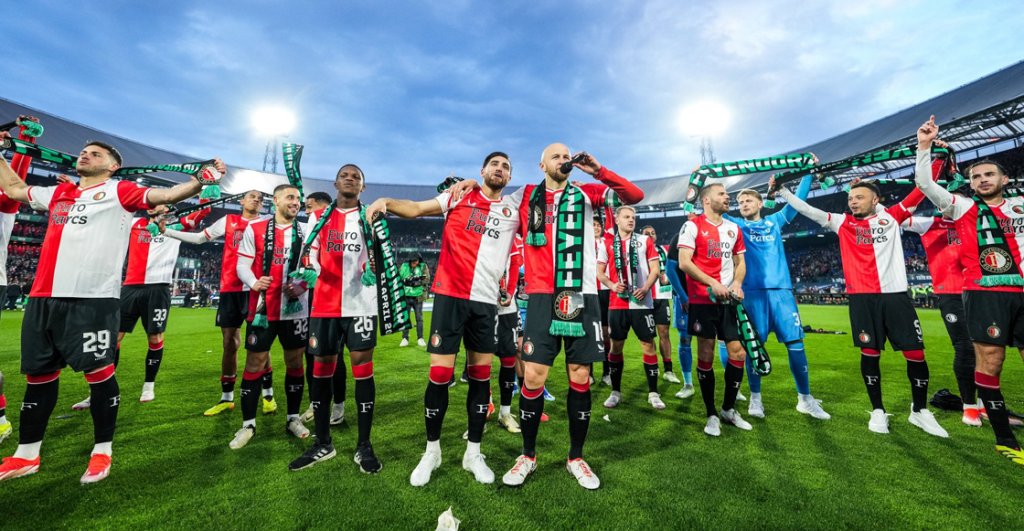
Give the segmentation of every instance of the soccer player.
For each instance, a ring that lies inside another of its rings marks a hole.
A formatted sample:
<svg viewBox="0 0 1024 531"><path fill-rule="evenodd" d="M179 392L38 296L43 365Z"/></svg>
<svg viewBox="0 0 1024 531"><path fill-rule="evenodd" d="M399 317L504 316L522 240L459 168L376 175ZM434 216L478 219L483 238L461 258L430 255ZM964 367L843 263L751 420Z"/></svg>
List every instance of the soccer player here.
<svg viewBox="0 0 1024 531"><path fill-rule="evenodd" d="M734 298L740 300L744 298L742 285L745 274L744 245L740 229L735 223L723 218L729 207L729 196L722 184L709 184L702 189L698 197L704 213L685 223L681 229L678 242L680 269L687 274L687 291L690 295L689 310L689 334L698 337L698 379L708 418L704 433L719 437L721 420L742 430L751 430L752 426L733 409L742 381L746 353L742 347L736 307L728 302ZM716 339L725 342L729 360L726 366L724 378L726 386L721 411L721 419L715 405L715 382L713 368Z"/></svg>
<svg viewBox="0 0 1024 531"><path fill-rule="evenodd" d="M1024 243L1024 197L1003 191L1010 179L1003 167L992 161L983 159L968 167L967 175L975 195L971 200L950 193L931 180L930 149L939 131L933 116L917 132L918 146L915 182L939 210L954 220L961 238L961 263L964 267L963 299L969 334L974 345L976 359L975 380L978 395L986 410L996 438L996 451L1014 463L1024 465L1024 453L1010 428L1006 405L1000 389L1000 378L1007 347L1024 340L1024 296L1022 292L1021 247Z"/></svg>
<svg viewBox="0 0 1024 531"><path fill-rule="evenodd" d="M7 285L6 267L8 252L8 247L12 234L16 215L21 203L9 197L4 192L0 190L0 293L6 293ZM3 373L0 371L0 443L13 433L13 428L6 418L6 399L4 393L4 382ZM19 154L15 154L12 158L10 165L20 179L24 181L31 164L31 157ZM30 142L34 141L35 137L29 136L26 132L27 128L22 125L19 129L19 139ZM17 122L28 121L39 123L38 118L20 115Z"/></svg>
<svg viewBox="0 0 1024 531"><path fill-rule="evenodd" d="M309 194L305 197L305 201L304 210L308 218L307 224L304 230L306 234L312 229L315 224L316 219L315 215L321 212L329 206L333 199L330 195L325 192L316 191Z"/></svg>
<svg viewBox="0 0 1024 531"><path fill-rule="evenodd" d="M435 296L430 339L427 350L430 355L429 379L424 397L427 444L423 456L411 475L410 482L414 487L428 484L432 473L441 463L440 434L448 405L449 383L453 376L456 358L461 342L465 345L468 361L469 389L467 395L468 441L462 464L480 483L493 483L494 475L485 462L480 446L490 399L489 383L493 356L497 349L499 324L498 306L511 306L513 299L500 297L500 281L506 271L515 233L519 223L519 210L501 193L511 178L512 166L507 155L496 151L486 157L481 171L482 187L459 196L465 190L471 189L475 181L460 183L433 199L417 202L384 198L376 200L367 211L368 218L377 212L389 212L403 218L446 215L440 257L432 286Z"/></svg>
<svg viewBox="0 0 1024 531"><path fill-rule="evenodd" d="M403 288L407 306L410 310L410 317L415 317L418 340L417 344L422 347L426 345L423 333L423 303L421 299L424 293L424 286L430 286L430 276L429 269L423 261L420 253L414 252L409 258L409 260L401 265L399 273L403 283ZM399 346L404 347L409 345L409 329L405 329Z"/></svg>
<svg viewBox="0 0 1024 531"><path fill-rule="evenodd" d="M656 245L656 250L658 254L660 270L659 280L655 284L653 288L655 325L658 337L658 347L661 355L664 368L663 378L670 383L681 383L673 371L671 355L671 341L669 335L669 328L671 320L672 288L667 276L667 246ZM657 232L652 226L648 225L641 230L642 234L650 238L653 242L657 243Z"/></svg>
<svg viewBox="0 0 1024 531"><path fill-rule="evenodd" d="M766 344L769 333L774 332L777 340L786 346L790 368L799 394L795 410L819 419L831 419L810 393L808 366L803 340L804 336L803 328L793 291L790 275L782 240L782 229L798 215L796 209L788 205L778 212L761 218L763 203L760 193L750 189L740 191L737 199L741 216L736 218L724 213L722 217L737 224L741 229L746 250L747 273L744 278L744 307L761 341ZM752 362L745 363L751 395L747 412L752 416L762 418L765 414L761 393L761 376L754 371ZM797 192L797 198L807 199L813 177L809 175L802 179Z"/></svg>
<svg viewBox="0 0 1024 531"><path fill-rule="evenodd" d="M308 368L314 373L311 397L314 412L315 442L304 454L289 465L289 470L301 470L336 455L330 431L331 412L328 408L334 387L335 367L339 355L348 348L355 383L355 397L357 405L358 435L354 460L364 473L377 473L383 468L373 450L370 440L376 392L373 367L373 356L377 333L377 294L374 286L363 286L361 278L370 260L370 250L367 244L360 195L365 189L365 178L359 166L346 164L336 173L335 188L339 191L333 211L320 214L328 217L311 246L310 262L319 274L315 287L315 304L311 313L307 351L314 356L313 366Z"/></svg>
<svg viewBox="0 0 1024 531"><path fill-rule="evenodd" d="M224 245L221 266L220 301L217 309L216 324L222 331L222 375L220 381L222 396L217 404L205 411L204 416L213 416L234 408L234 390L237 376L238 352L241 345L241 326L246 320L249 304L249 288L239 278L236 272L238 257L238 248L245 230L250 223L259 219L263 204L263 193L257 190L250 190L240 200L242 214L229 214L219 219L209 227L198 233L187 233L166 228L164 235L189 243L200 244L223 237ZM276 413L276 402L273 397L271 366L267 366L263 383L265 400L263 406L264 414Z"/></svg>
<svg viewBox="0 0 1024 531"><path fill-rule="evenodd" d="M605 235L603 245L599 247L597 258L597 274L599 279L613 294L610 298L609 313L611 348L608 358L613 390L603 405L607 408L614 408L622 401L621 382L624 363L623 354L624 344L631 328L641 344L645 374L648 386L648 402L657 410L665 409L665 405L657 391L658 376L657 355L654 339L656 335L652 289L660 276L659 257L653 240L647 236L635 237L635 209L629 206L621 206L616 209L615 216L618 231L613 235Z"/></svg>
<svg viewBox="0 0 1024 531"><path fill-rule="evenodd" d="M851 185L847 203L852 214L827 213L809 205L783 187L779 193L795 209L823 227L838 234L850 308L850 318L854 345L861 349L861 371L872 406L868 428L873 432L885 434L889 431L888 415L882 401L879 360L887 337L892 348L902 352L907 361L907 373L911 386L912 401L909 421L931 435L949 437L927 408L928 368L925 358L922 331L913 303L907 292L907 279L899 225L911 215L922 196L916 189L899 204L886 208L879 207L880 191L874 183L860 182Z"/></svg>
<svg viewBox="0 0 1024 531"><path fill-rule="evenodd" d="M22 326L22 370L28 381L22 411L18 450L0 465L0 481L34 473L39 470L41 444L49 418L57 402L60 370L69 365L75 371L84 373L91 390L95 445L86 471L81 479L82 484L100 481L109 475L113 440L120 397L113 364L114 339L118 325L120 274L126 251L132 213L158 205L175 203L199 193L202 184L195 178L168 189L148 189L127 181L109 180L124 162L113 146L100 142L89 142L81 151L75 167L80 177L80 184L65 182L49 187L27 186L3 159L0 163L0 188L12 199L50 213L36 277L28 301ZM218 158L215 168L222 174L227 170Z"/></svg>
<svg viewBox="0 0 1024 531"><path fill-rule="evenodd" d="M606 353L611 353L609 319L609 310L611 289L597 278L598 290L598 298L600 307L601 325L603 345ZM603 222L600 215L595 215L593 223L594 227L595 241L598 247L598 252L604 244L604 237L606 233ZM611 386L612 382L609 372L609 362L607 358L601 362L602 366L601 381L604 385ZM573 185L579 187L582 183L573 182ZM591 368L591 377L593 372Z"/></svg>
<svg viewBox="0 0 1024 531"><path fill-rule="evenodd" d="M677 331L679 340L678 353L678 358L684 386L675 394L676 398L684 399L691 397L695 394L692 383L692 338L689 334L688 327L689 298L686 292L685 282L680 276L681 272L678 260L678 245L679 237L678 232L669 243L667 255L666 273L674 292L673 303L673 324Z"/></svg>
<svg viewBox="0 0 1024 531"><path fill-rule="evenodd" d="M523 326L518 307L515 303L523 261L523 242L521 237L516 233L507 268L507 271L501 281L501 296L514 302L498 308L498 340L496 353L500 363L498 381L500 396L498 421L500 426L512 433L520 433L521 429L515 417L511 412L511 405L517 377L516 369L520 359L520 349Z"/></svg>
<svg viewBox="0 0 1024 531"><path fill-rule="evenodd" d="M520 210L521 234L525 234L524 257L526 265L526 288L529 295L529 314L524 333L523 356L526 362L525 379L519 401L523 451L512 468L503 477L503 484L519 487L536 468L536 440L544 404L542 394L549 370L564 346L567 375L570 382L567 404L570 445L566 467L584 489L597 489L601 483L582 456L591 414L590 365L606 358L600 328L600 309L596 283L597 247L593 231L587 227L597 209L617 200L609 190L614 190L625 204L634 204L643 199L643 192L636 186L604 167L591 155L583 153L573 166L596 178L600 183L589 183L579 187L569 185L568 174L562 173L561 166L572 161L573 157L566 145L555 143L544 150L539 166L545 175L543 183L523 187L512 196Z"/></svg>

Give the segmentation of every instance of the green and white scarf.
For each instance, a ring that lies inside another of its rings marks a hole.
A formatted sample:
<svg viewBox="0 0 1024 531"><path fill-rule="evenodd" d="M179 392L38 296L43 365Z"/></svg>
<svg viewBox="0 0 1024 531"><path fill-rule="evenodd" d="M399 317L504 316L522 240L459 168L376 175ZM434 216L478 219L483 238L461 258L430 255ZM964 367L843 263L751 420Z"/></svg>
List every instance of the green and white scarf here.
<svg viewBox="0 0 1024 531"><path fill-rule="evenodd" d="M708 178L721 178L777 170L803 169L813 165L813 154L792 154L781 156L751 159L707 165L703 165L691 174L688 188L683 208L685 211L692 212L700 192Z"/></svg>
<svg viewBox="0 0 1024 531"><path fill-rule="evenodd" d="M641 304L642 301L634 297L632 292L636 287L632 283L638 270L639 264L638 240L634 232L630 234L628 241L629 251L628 264L625 263L625 257L622 256L622 241L619 230L615 230L614 243L614 263L619 281L626 285L626 291L622 293L616 293L619 298Z"/></svg>
<svg viewBox="0 0 1024 531"><path fill-rule="evenodd" d="M582 292L583 286L584 230L593 220L583 220L586 195L578 188L568 183L561 196L555 212L556 224L553 233L555 252L554 306L553 317L549 332L556 336L583 337L585 333L583 322L584 297ZM536 247L546 246L546 186L543 181L533 189L529 202L529 215L526 244Z"/></svg>
<svg viewBox="0 0 1024 531"><path fill-rule="evenodd" d="M271 216L268 222L264 240L262 262L263 276L270 276L271 268L275 259L276 239L276 216ZM296 271L301 251L302 239L301 229L298 223L294 219L292 225L291 240L287 256L287 271ZM269 324L266 303L266 292L262 292L259 297L256 312L252 322L253 326L266 328ZM302 309L301 302L298 298L289 298L284 307L283 313L290 314L298 312ZM292 281L288 278L284 278L281 284Z"/></svg>
<svg viewBox="0 0 1024 531"><path fill-rule="evenodd" d="M982 278L978 281L979 285L987 287L1002 286L1024 286L1020 264L1015 261L1004 232L992 210L980 197L973 197L978 212L977 221L977 233L979 253L978 259L982 274ZM1003 195L1012 198L1018 194L1012 193Z"/></svg>
<svg viewBox="0 0 1024 531"><path fill-rule="evenodd" d="M655 248L658 254L659 259L660 271L659 281L657 284L659 293L667 293L672 291L672 288L667 276L667 253L665 249L655 243Z"/></svg>
<svg viewBox="0 0 1024 531"><path fill-rule="evenodd" d="M740 300L730 296L729 300L720 302L714 294L712 289L708 287L707 292L712 302L735 306L737 314L737 325L741 335L741 343L753 365L754 371L758 374L763 376L771 373L771 362L768 353L756 332Z"/></svg>

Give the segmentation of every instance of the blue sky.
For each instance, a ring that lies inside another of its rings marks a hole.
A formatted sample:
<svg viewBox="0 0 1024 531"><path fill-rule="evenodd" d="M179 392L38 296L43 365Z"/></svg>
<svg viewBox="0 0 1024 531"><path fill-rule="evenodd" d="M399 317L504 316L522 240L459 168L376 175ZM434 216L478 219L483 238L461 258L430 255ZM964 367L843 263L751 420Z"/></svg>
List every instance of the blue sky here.
<svg viewBox="0 0 1024 531"><path fill-rule="evenodd" d="M341 163L357 163L371 182L434 183L448 174L477 175L485 154L498 149L512 155L514 184L539 181L539 153L556 140L590 152L611 169L635 180L685 173L699 161L699 140L680 132L678 112L690 102L713 98L732 110L731 126L713 139L718 160L764 156L798 148L840 133L969 82L1024 58L1024 10L1016 1L862 0L855 2L650 1L474 2L459 0L408 2L68 2L35 0L4 5L5 39L3 97L144 143L202 157L218 155L237 166L261 168L265 141L251 128L251 111L266 104L292 108L299 123L290 140L304 144L303 175L330 180Z"/></svg>

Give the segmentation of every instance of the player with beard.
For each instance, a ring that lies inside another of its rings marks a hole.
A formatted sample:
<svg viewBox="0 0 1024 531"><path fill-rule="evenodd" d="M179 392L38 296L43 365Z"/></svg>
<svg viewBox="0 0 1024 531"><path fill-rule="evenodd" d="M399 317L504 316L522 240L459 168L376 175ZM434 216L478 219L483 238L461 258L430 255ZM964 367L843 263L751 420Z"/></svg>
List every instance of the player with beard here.
<svg viewBox="0 0 1024 531"><path fill-rule="evenodd" d="M330 431L331 419L331 394L335 387L331 380L337 375L335 368L339 355L348 348L355 383L355 397L357 405L358 435L354 460L366 474L379 472L382 466L373 450L370 440L376 391L373 367L373 356L377 333L377 296L375 287L362 285L361 278L371 259L365 233L366 227L359 196L365 189L365 179L360 167L349 164L340 168L336 176L335 186L338 196L330 211L323 211L319 217L328 216L311 245L310 262L319 274L315 287L315 305L312 310L307 352L314 354L311 402L313 406L316 438L314 445L289 465L289 470L299 470L336 456Z"/></svg>
<svg viewBox="0 0 1024 531"><path fill-rule="evenodd" d="M519 209L521 222L520 232L525 236L526 289L529 296L528 317L524 334L523 357L526 363L525 378L519 402L523 449L515 464L503 477L503 484L519 487L536 468L536 439L544 406L543 391L550 369L561 350L565 350L567 375L570 382L567 404L570 444L566 468L585 489L597 489L601 483L582 456L591 413L590 365L605 358L600 323L600 311L597 286L597 244L594 231L588 226L597 210L620 200L632 205L643 199L643 192L633 184L604 167L591 155L581 152L575 162L566 145L555 143L544 150L539 166L545 176L543 183L523 187L511 196ZM600 181L573 187L560 168L568 162Z"/></svg>
<svg viewBox="0 0 1024 531"><path fill-rule="evenodd" d="M669 329L671 322L672 288L667 275L667 263L668 251L665 245L656 245L656 249L659 259L660 272L659 279L652 288L654 300L654 315L658 340L658 348L663 362L664 370L663 378L670 383L680 383L678 377L674 374L671 353L671 340L669 334ZM657 244L657 233L653 226L648 225L642 228L641 233Z"/></svg>
<svg viewBox="0 0 1024 531"><path fill-rule="evenodd" d="M249 304L249 289L238 277L236 270L238 259L238 248L245 230L250 223L259 219L263 204L263 193L257 190L250 190L240 200L242 214L229 214L219 219L201 232L191 233L166 228L164 235L187 243L200 244L224 237L224 245L221 265L220 300L217 310L216 325L222 329L222 375L220 381L222 396L217 404L205 411L204 416L213 416L225 411L234 409L234 390L237 376L238 352L241 345L241 326L246 320ZM273 398L272 373L269 364L265 369L263 384L265 399L263 406L264 414L276 413L276 403Z"/></svg>
<svg viewBox="0 0 1024 531"><path fill-rule="evenodd" d="M168 189L148 189L127 181L112 181L111 177L123 164L122 156L110 145L100 142L89 142L81 151L76 163L80 183L63 182L51 187L28 186L4 159L0 164L0 188L12 199L50 213L36 276L22 323L22 371L28 381L23 404L18 448L13 457L5 458L0 466L0 481L35 473L40 465L39 451L48 422L58 398L59 374L68 364L75 372L83 372L91 390L95 443L86 472L81 479L82 484L100 481L109 475L114 434L120 397L113 364L114 339L118 326L120 274L127 249L131 216L135 211L178 202L199 193L201 185L196 177ZM215 169L222 174L227 170L218 158Z"/></svg>
<svg viewBox="0 0 1024 531"><path fill-rule="evenodd" d="M665 409L665 405L657 391L658 372L656 348L653 340L656 336L652 289L660 276L659 260L654 241L647 236L635 237L635 209L629 206L619 206L615 214L617 229L614 235L605 235L603 245L598 248L597 263L598 279L614 293L610 300L609 319L611 330L611 350L608 356L613 390L603 405L607 408L614 408L622 401L621 383L624 364L623 353L625 341L631 328L641 344L645 374L648 386L648 401L657 410Z"/></svg>
<svg viewBox="0 0 1024 531"><path fill-rule="evenodd" d="M970 335L976 355L975 381L978 395L986 410L996 438L996 451L1014 463L1024 465L1024 453L1010 428L1006 404L1000 389L1000 377L1006 355L1006 348L1024 340L1024 301L1021 251L1024 241L1024 196L1006 191L1010 179L1002 165L989 160L976 161L967 170L970 186L976 195L971 199L953 195L932 181L930 151L939 131L933 116L917 130L918 146L915 180L917 185L940 211L956 221L957 232L961 235L961 263L964 268L963 301Z"/></svg>
<svg viewBox="0 0 1024 531"><path fill-rule="evenodd" d="M511 306L513 298L500 296L501 279L506 273L514 237L519 223L519 211L502 192L511 178L512 166L507 154L495 152L487 156L480 172L484 184L478 189L472 189L477 183L471 180L457 184L434 199L417 202L384 198L376 200L367 210L368 219L378 212L391 213L403 218L413 218L446 214L440 257L432 286L435 295L430 339L427 349L430 356L430 372L424 399L427 442L423 456L411 475L410 482L414 487L428 484L432 473L441 463L440 435L448 404L448 392L460 343L465 345L468 362L469 390L467 394L468 441L462 464L465 470L472 472L478 482L489 484L495 480L480 449L490 398L489 382L493 357L498 347L498 306Z"/></svg>
<svg viewBox="0 0 1024 531"><path fill-rule="evenodd" d="M884 209L879 204L880 191L874 183L859 182L851 185L847 203L851 214L828 213L810 206L783 187L779 193L796 210L821 226L838 234L849 303L850 319L854 343L861 351L861 371L873 409L870 414L869 431L885 434L889 432L888 416L883 405L881 387L880 357L887 337L892 348L902 352L907 362L907 374L911 387L912 401L909 422L932 435L943 437L949 436L926 407L929 372L925 357L922 330L912 301L907 293L906 269L899 225L910 217L923 196L916 188L899 204ZM769 184L770 188L776 187L773 178Z"/></svg>

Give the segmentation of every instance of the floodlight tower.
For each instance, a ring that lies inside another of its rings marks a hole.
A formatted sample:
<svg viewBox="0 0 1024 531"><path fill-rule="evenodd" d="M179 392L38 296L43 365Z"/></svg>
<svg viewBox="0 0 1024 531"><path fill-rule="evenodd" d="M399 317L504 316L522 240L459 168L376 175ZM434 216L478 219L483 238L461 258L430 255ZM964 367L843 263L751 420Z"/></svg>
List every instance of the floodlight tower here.
<svg viewBox="0 0 1024 531"><path fill-rule="evenodd" d="M729 112L723 105L712 101L701 101L685 107L680 115L680 125L683 131L691 136L700 137L700 152L702 165L712 164L716 161L713 151L712 137L724 131L728 124L729 118Z"/></svg>
<svg viewBox="0 0 1024 531"><path fill-rule="evenodd" d="M264 108L256 111L253 115L253 124L257 131L267 136L267 142L265 150L263 165L263 171L269 171L276 174L279 148L278 144L281 137L287 138L295 125L294 115L288 111L280 108Z"/></svg>
<svg viewBox="0 0 1024 531"><path fill-rule="evenodd" d="M713 151L712 138L710 135L701 135L701 141L700 150L702 165L707 165L714 164L716 161Z"/></svg>

